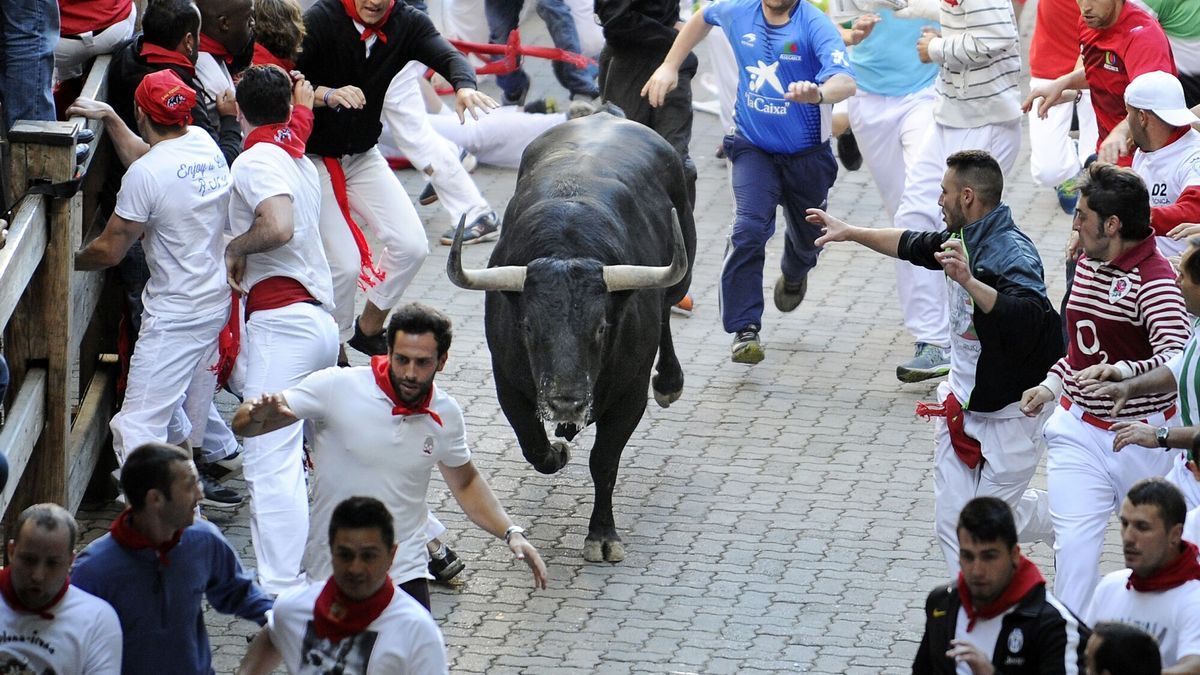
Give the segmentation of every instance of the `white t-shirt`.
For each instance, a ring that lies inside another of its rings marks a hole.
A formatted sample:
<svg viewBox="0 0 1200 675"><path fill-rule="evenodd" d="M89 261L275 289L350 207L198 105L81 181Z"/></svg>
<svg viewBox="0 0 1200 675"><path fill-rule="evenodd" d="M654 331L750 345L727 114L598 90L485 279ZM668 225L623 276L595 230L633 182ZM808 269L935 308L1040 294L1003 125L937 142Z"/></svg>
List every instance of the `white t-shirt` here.
<svg viewBox="0 0 1200 675"><path fill-rule="evenodd" d="M314 675L337 672L346 675L435 675L448 673L443 635L429 612L402 590L396 589L392 600L380 615L363 632L334 643L317 637L313 625L314 605L324 586L324 582L287 592L280 596L267 614L267 627L272 643L280 653L288 672L294 675Z"/></svg>
<svg viewBox="0 0 1200 675"><path fill-rule="evenodd" d="M195 66L196 78L205 90L209 99L208 112L212 120L217 119L215 102L225 90L235 90L235 85L224 61L216 58L208 52L199 52Z"/></svg>
<svg viewBox="0 0 1200 675"><path fill-rule="evenodd" d="M230 226L234 236L240 236L249 230L254 220L255 210L265 199L284 194L291 199L293 207L293 238L282 246L270 251L248 255L243 286L248 289L263 279L275 276L289 277L302 283L310 294L328 310L332 311L334 303L331 274L318 227L321 193L317 172L311 160L305 156L295 159L279 146L264 142L256 144L239 155L232 165L232 190L228 209Z"/></svg>
<svg viewBox="0 0 1200 675"><path fill-rule="evenodd" d="M308 375L299 385L282 392L294 414L312 424L307 435L312 440L313 496L309 535L304 562L309 581L327 578L331 572L327 532L330 515L338 503L352 496L371 496L385 503L393 515L398 550L389 574L397 584L419 578L428 578L425 527L428 511L425 499L432 471L440 461L450 467L461 466L471 459L461 410L456 401L435 385L430 408L440 416L444 426L439 426L429 415L391 415L392 403L377 385L370 367L339 368L334 366Z"/></svg>
<svg viewBox="0 0 1200 675"><path fill-rule="evenodd" d="M4 600L0 600L0 672L100 675L120 675L122 659L122 630L116 613L107 602L72 585L59 603L50 610L55 618L45 619L36 614L13 611Z"/></svg>
<svg viewBox="0 0 1200 675"><path fill-rule="evenodd" d="M1200 505L1188 512L1185 522L1182 538L1187 541L1194 543L1200 543Z"/></svg>
<svg viewBox="0 0 1200 675"><path fill-rule="evenodd" d="M226 280L223 232L227 216L230 175L223 154L209 135L199 127L189 127L186 135L157 143L144 155L131 164L122 181L114 212L126 220L145 224L144 246L150 277L143 293L144 310L152 316L181 319L195 319L227 311L231 299Z"/></svg>
<svg viewBox="0 0 1200 675"><path fill-rule="evenodd" d="M1151 207L1169 206L1175 203L1184 189L1190 186L1200 186L1200 133L1192 128L1176 141L1156 151L1148 153L1139 150L1135 150L1132 168L1144 181L1149 192ZM1187 248L1187 240L1176 240L1163 236L1158 236L1156 242L1161 253L1168 257L1178 255Z"/></svg>
<svg viewBox="0 0 1200 675"><path fill-rule="evenodd" d="M955 626L955 639L969 642L977 647L987 657L989 664L993 658L995 645L1002 629L1004 617L1016 609L1016 605L1001 614L989 619L981 618L977 619L972 630L967 632L967 628L969 621L964 606L959 608ZM969 666L963 662L956 665L956 675L973 675Z"/></svg>
<svg viewBox="0 0 1200 675"><path fill-rule="evenodd" d="M1147 632L1158 641L1164 667L1174 666L1184 656L1200 655L1200 580L1193 580L1169 590L1158 592L1139 592L1125 587L1132 570L1124 569L1107 574L1098 585L1087 612L1087 624L1093 626L1102 621L1116 621L1131 624Z"/></svg>

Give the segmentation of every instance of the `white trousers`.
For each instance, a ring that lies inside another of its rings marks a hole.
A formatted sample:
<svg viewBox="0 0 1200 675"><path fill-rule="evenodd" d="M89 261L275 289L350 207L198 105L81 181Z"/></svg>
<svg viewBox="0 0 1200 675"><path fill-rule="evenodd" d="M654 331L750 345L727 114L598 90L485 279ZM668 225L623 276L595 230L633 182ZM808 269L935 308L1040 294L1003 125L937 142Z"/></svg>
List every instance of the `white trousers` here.
<svg viewBox="0 0 1200 675"><path fill-rule="evenodd" d="M986 150L995 158L1006 175L1011 171L1020 148L1021 139L1020 118L1010 122L967 129L953 128L934 122L914 163L908 166L908 177L894 220L895 227L919 231L940 231L944 226L938 204L948 156L960 150L977 149ZM915 340L945 348L949 347L949 324L947 291L944 273L910 265L897 268L898 280L897 287L905 326Z"/></svg>
<svg viewBox="0 0 1200 675"><path fill-rule="evenodd" d="M429 252L425 231L413 205L402 186L377 149L373 148L365 153L341 157L341 163L346 177L348 200L352 214L363 231L372 231L380 244L373 252L376 265L386 273L386 278L367 291L367 299L380 309L389 310L397 304ZM335 199L329 174L320 157L314 159L320 179L322 190L320 225L322 240L331 270L336 304L333 314L343 342L352 336L355 313L355 295L361 267L359 251Z"/></svg>
<svg viewBox="0 0 1200 675"><path fill-rule="evenodd" d="M494 110L477 121L468 116L465 124L460 124L456 115L445 107L440 113L429 115L429 122L438 134L474 155L480 163L512 169L518 168L523 153L528 144L547 130L566 121L566 113L537 114L524 112L515 106L505 106Z"/></svg>
<svg viewBox="0 0 1200 675"><path fill-rule="evenodd" d="M55 82L61 82L80 77L83 73L83 65L93 57L114 52L119 45L133 35L137 18L137 3L132 3L129 15L124 19L98 32L90 31L73 38L61 38L54 49L55 63Z"/></svg>
<svg viewBox="0 0 1200 675"><path fill-rule="evenodd" d="M217 357L217 339L229 313L226 306L218 314L185 320L159 318L147 313L143 314L141 326L131 359L124 401L120 410L110 422L113 438L113 448L122 466L129 452L148 442L180 444L186 437L196 448L201 442L216 383L216 374L212 369Z"/></svg>
<svg viewBox="0 0 1200 675"><path fill-rule="evenodd" d="M1113 452L1112 445L1115 434L1087 423L1075 416L1081 409L1074 405L1070 411L1056 405L1044 431L1048 448L1047 473L1051 512L1055 531L1056 573L1054 594L1076 614L1085 613L1099 579L1099 563L1106 527L1132 485L1143 478L1166 475L1178 459L1180 450L1165 452L1157 448L1127 447L1118 453ZM1178 426L1178 415L1166 421L1160 413L1146 420L1154 426Z"/></svg>
<svg viewBox="0 0 1200 675"><path fill-rule="evenodd" d="M719 118L722 130L728 134L734 127L733 112L737 94L738 80L740 71L732 47L722 30L711 30L704 41L707 46L712 72L714 76L717 96L720 107Z"/></svg>
<svg viewBox="0 0 1200 675"><path fill-rule="evenodd" d="M454 225L465 215L468 223L492 209L459 159L461 149L433 130L419 84L427 66L412 60L393 78L386 92L382 116L385 132L397 149L419 170L426 174L437 191L440 204L449 214Z"/></svg>
<svg viewBox="0 0 1200 675"><path fill-rule="evenodd" d="M201 463L212 463L236 454L238 446L238 441L214 403L210 403L206 419L202 447Z"/></svg>
<svg viewBox="0 0 1200 675"><path fill-rule="evenodd" d="M260 586L268 593L278 594L305 583L301 568L309 520L308 503L303 464L303 423L296 423L266 434L245 439L243 472L250 495L250 526ZM296 303L285 307L255 312L248 321L246 338L247 374L245 395L252 398L267 393L277 393L297 384L311 372L335 365L339 346L336 325L328 311L322 307L306 303Z"/></svg>
<svg viewBox="0 0 1200 675"><path fill-rule="evenodd" d="M1007 417L991 417L965 412L965 432L980 442L984 460L973 470L960 460L953 450L945 417L934 418L935 432L934 490L935 494L935 530L946 560L949 578L956 578L959 571L957 525L959 514L968 501L977 497L990 496L1002 499L1012 508L1020 542L1051 541L1054 533L1047 492L1028 487L1046 449L1041 430L1051 411L1047 408L1040 417L1030 418L1021 414L1014 403L1001 412ZM948 384L942 381L937 390L939 402L944 402L950 391Z"/></svg>
<svg viewBox="0 0 1200 675"><path fill-rule="evenodd" d="M1028 113L1029 139L1031 144L1030 167L1034 181L1041 186L1053 187L1076 175L1097 146L1098 128L1089 92L1085 90L1079 104L1065 104L1052 107L1044 120L1038 117L1036 107ZM1079 117L1079 138L1076 142L1069 135L1073 111ZM1051 81L1040 78L1031 78L1031 88Z"/></svg>

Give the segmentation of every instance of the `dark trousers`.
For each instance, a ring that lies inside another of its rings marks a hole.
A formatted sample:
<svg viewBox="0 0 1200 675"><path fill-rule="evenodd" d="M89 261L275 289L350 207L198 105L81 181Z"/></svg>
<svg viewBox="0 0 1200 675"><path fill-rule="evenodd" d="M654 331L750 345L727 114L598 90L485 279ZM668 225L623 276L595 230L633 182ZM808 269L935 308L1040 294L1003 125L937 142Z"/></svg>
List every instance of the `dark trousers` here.
<svg viewBox="0 0 1200 675"><path fill-rule="evenodd" d="M398 585L398 588L409 595L423 606L427 610L431 612L431 598L429 588L428 580L423 578L408 580Z"/></svg>
<svg viewBox="0 0 1200 675"><path fill-rule="evenodd" d="M837 174L837 166L828 142L793 154L774 154L760 149L738 134L725 136L724 148L732 167L733 190L736 204L736 216L727 246L721 277L721 310L724 329L731 334L750 325L762 327L765 246L775 232L776 210L780 204L784 209L786 226L782 272L789 281L802 280L815 265L820 249L814 244L822 229L805 221L807 208L825 208L828 192Z"/></svg>
<svg viewBox="0 0 1200 675"><path fill-rule="evenodd" d="M628 119L638 122L654 130L675 148L683 163L688 190L689 201L694 207L697 172L688 150L691 141L693 120L691 83L699 63L694 54L689 54L680 68L677 88L667 95L661 108L652 108L640 91L662 60L644 53L632 52L628 53L606 46L601 53L599 62L600 72L599 82L603 99L620 107Z"/></svg>

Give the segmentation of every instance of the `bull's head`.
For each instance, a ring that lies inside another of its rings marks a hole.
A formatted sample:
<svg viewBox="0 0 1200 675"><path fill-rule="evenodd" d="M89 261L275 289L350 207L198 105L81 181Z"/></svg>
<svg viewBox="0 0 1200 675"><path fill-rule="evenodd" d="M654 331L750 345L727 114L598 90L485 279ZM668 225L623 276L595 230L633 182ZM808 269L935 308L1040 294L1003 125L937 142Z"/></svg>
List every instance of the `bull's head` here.
<svg viewBox="0 0 1200 675"><path fill-rule="evenodd" d="M517 300L521 334L530 361L531 373L537 388L537 407L542 420L584 427L590 413L592 394L609 339L610 319L619 303L611 299L625 291L668 287L680 281L687 272L688 264L684 240L676 211L672 209L673 254L671 264L666 266L607 265L590 258L539 258L521 266L505 266L482 269L463 269L461 259L462 234L465 220L460 221L447 263L447 274L454 285L471 290L498 291L519 294Z"/></svg>

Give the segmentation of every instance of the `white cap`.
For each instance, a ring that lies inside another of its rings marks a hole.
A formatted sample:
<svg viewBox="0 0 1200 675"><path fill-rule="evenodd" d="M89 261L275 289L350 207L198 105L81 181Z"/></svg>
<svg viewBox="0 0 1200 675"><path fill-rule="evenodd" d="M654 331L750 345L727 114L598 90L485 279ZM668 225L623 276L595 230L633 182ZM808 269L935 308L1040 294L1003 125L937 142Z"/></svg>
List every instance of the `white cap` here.
<svg viewBox="0 0 1200 675"><path fill-rule="evenodd" d="M1151 111L1166 123L1176 127L1182 127L1200 123L1200 119L1187 108L1181 83L1174 75L1161 71L1153 71L1138 76L1127 86L1124 96L1126 103L1133 108Z"/></svg>

